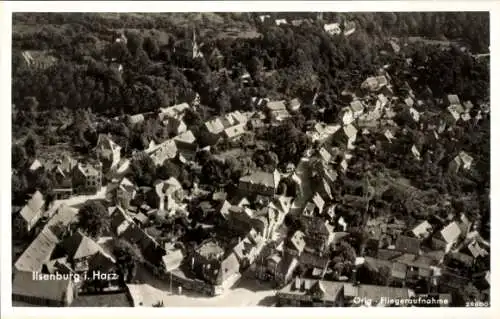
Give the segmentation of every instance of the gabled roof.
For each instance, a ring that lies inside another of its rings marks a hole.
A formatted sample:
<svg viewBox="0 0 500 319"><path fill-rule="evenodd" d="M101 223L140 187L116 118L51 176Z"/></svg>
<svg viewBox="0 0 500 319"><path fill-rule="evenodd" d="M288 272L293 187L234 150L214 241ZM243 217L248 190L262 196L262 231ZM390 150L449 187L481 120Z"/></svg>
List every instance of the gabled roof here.
<svg viewBox="0 0 500 319"><path fill-rule="evenodd" d="M412 229L412 233L418 238L419 238L422 236L427 236L432 229L432 227L428 221L423 221Z"/></svg>
<svg viewBox="0 0 500 319"><path fill-rule="evenodd" d="M457 222L452 222L441 230L440 234L444 240L448 243L452 243L456 241L460 235L461 231L459 226Z"/></svg>
<svg viewBox="0 0 500 319"><path fill-rule="evenodd" d="M350 103L350 109L355 113L362 112L364 111L364 107L360 100L355 100Z"/></svg>
<svg viewBox="0 0 500 319"><path fill-rule="evenodd" d="M209 132L213 134L217 134L221 133L224 129L224 126L222 122L219 118L216 118L216 119L205 122L205 127Z"/></svg>
<svg viewBox="0 0 500 319"><path fill-rule="evenodd" d="M83 175L87 177L91 176L95 176L99 175L99 171L97 170L95 166L89 163L85 164L78 163L77 166L78 169L82 174Z"/></svg>
<svg viewBox="0 0 500 319"><path fill-rule="evenodd" d="M357 130L356 127L351 124L350 124L343 127L343 131L348 138L350 139L355 138L357 134Z"/></svg>
<svg viewBox="0 0 500 319"><path fill-rule="evenodd" d="M296 231L290 239L290 241L293 245L296 250L300 253L303 251L306 244L304 238L305 238L305 234L301 231Z"/></svg>
<svg viewBox="0 0 500 319"><path fill-rule="evenodd" d="M19 271L14 274L12 285L12 295L55 301L60 302L64 302L66 293L72 284L70 279L52 280L38 280L34 279L33 273L28 271Z"/></svg>
<svg viewBox="0 0 500 319"><path fill-rule="evenodd" d="M451 95L447 95L447 102L451 105L456 104L460 104L460 100L458 96L459 95L449 94Z"/></svg>
<svg viewBox="0 0 500 319"><path fill-rule="evenodd" d="M41 271L43 264L44 263L49 260L51 255L59 241L56 235L48 228L44 228L41 232L32 242L16 261L15 266L16 269L22 271L28 271L30 272Z"/></svg>
<svg viewBox="0 0 500 319"><path fill-rule="evenodd" d="M184 142L185 143L192 144L196 142L196 138L190 129L187 131L182 133L174 137L174 141Z"/></svg>
<svg viewBox="0 0 500 319"><path fill-rule="evenodd" d="M259 184L264 185L268 187L276 188L279 182L279 173L276 172L270 173L262 171L257 171L250 175L244 176L240 178L240 182L245 182L255 184Z"/></svg>
<svg viewBox="0 0 500 319"><path fill-rule="evenodd" d="M19 214L25 221L30 222L34 219L39 219L40 215L39 214L45 203L43 196L39 191L36 191L31 198L27 203L21 210Z"/></svg>
<svg viewBox="0 0 500 319"><path fill-rule="evenodd" d="M319 193L315 193L312 200L313 200L314 203L319 210L320 214L323 210L325 202L324 200Z"/></svg>
<svg viewBox="0 0 500 319"><path fill-rule="evenodd" d="M278 101L268 101L267 104L266 108L270 110L271 111L275 111L286 110L286 107L285 100L282 100Z"/></svg>
<svg viewBox="0 0 500 319"><path fill-rule="evenodd" d="M113 152L118 151L122 148L112 140L109 135L103 134L99 134L99 135L96 148L100 148L102 150L107 150Z"/></svg>
<svg viewBox="0 0 500 319"><path fill-rule="evenodd" d="M317 280L310 279L296 278L295 280L287 285L277 292L278 295L282 294L303 296L307 298L311 295L319 295L321 299L326 301L335 302L338 298L342 292L344 284L340 282Z"/></svg>
<svg viewBox="0 0 500 319"><path fill-rule="evenodd" d="M31 165L30 164L29 170L34 171L38 170L39 168L43 167L42 163L37 159L35 159Z"/></svg>
<svg viewBox="0 0 500 319"><path fill-rule="evenodd" d="M68 254L69 260L74 260L82 258L89 257L97 253L101 250L100 246L94 241L88 237L79 232L75 232L71 237L64 239L63 246Z"/></svg>
<svg viewBox="0 0 500 319"><path fill-rule="evenodd" d="M245 125L246 124L239 124L227 128L224 130L224 134L229 138L231 138L236 137L245 133L246 132Z"/></svg>
<svg viewBox="0 0 500 319"><path fill-rule="evenodd" d="M301 105L301 103L299 99L297 98L295 98L290 101L290 109L295 110L299 109Z"/></svg>

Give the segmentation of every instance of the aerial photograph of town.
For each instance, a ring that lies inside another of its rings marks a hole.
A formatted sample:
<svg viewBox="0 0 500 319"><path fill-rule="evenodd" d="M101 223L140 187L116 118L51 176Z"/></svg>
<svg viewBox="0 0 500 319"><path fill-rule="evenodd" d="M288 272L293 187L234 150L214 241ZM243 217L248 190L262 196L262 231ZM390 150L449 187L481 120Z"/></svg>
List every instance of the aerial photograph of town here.
<svg viewBox="0 0 500 319"><path fill-rule="evenodd" d="M490 12L425 12L119 12L13 12L12 17L11 149L12 307L490 307Z"/></svg>

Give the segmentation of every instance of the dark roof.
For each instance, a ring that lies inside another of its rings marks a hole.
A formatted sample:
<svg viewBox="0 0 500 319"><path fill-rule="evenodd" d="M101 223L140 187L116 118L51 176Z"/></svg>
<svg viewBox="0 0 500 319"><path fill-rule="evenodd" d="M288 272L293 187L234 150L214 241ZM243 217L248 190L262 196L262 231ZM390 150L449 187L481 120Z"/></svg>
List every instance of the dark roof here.
<svg viewBox="0 0 500 319"><path fill-rule="evenodd" d="M94 241L90 238L86 236L79 232L77 232L63 241L63 246L67 253L70 260L88 257L95 254L101 250L100 246Z"/></svg>
<svg viewBox="0 0 500 319"><path fill-rule="evenodd" d="M378 249L377 256L378 259L386 260L390 260L400 256L403 254L402 252L390 249Z"/></svg>
<svg viewBox="0 0 500 319"><path fill-rule="evenodd" d="M420 248L420 240L416 238L400 235L396 240L395 246L395 250L406 253L417 254L415 255L419 254Z"/></svg>

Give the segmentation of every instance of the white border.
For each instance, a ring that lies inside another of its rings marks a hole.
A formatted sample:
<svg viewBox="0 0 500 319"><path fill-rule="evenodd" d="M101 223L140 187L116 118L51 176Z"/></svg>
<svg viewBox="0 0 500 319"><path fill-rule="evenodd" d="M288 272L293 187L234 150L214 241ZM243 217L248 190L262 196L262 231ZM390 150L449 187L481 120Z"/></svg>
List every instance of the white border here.
<svg viewBox="0 0 500 319"><path fill-rule="evenodd" d="M490 39L500 39L498 32L500 17L497 1L413 1L409 2L395 1L348 1L338 2L316 1L307 2L275 1L236 1L232 2L216 1L187 2L175 1L170 2L114 1L39 1L20 1L18 2L4 2L0 4L1 23L0 28L1 39L0 48L1 75L0 97L2 101L0 110L3 132L0 137L5 148L4 156L0 156L1 168L1 188L0 194L1 214L1 233L3 237L1 244L1 318L22 317L44 317L51 318L60 317L81 316L86 318L100 316L125 318L135 316L149 318L169 316L174 318L185 317L202 318L213 317L249 317L253 318L270 317L284 318L325 317L346 317L365 318L369 317L392 318L401 318L416 317L429 318L451 316L455 318L494 318L498 294L494 283L491 289L492 308L370 308L368 312L362 310L368 308L331 308L325 309L313 308L156 308L11 308L11 261L10 197L11 89L11 12L90 12L147 12L230 11L365 11L369 12L392 11L490 11ZM491 70L491 104L500 101L494 83L498 83L498 66L495 59L492 59ZM499 131L493 123L500 123L497 119L497 113L492 109L492 125L491 130L492 140L498 141ZM496 214L498 203L496 196L491 196L492 229L497 222ZM492 253L492 281L496 283L497 273L495 267L498 263L496 254ZM498 51L499 43L490 40L493 58ZM492 147L491 162L496 163L498 159L496 148ZM496 194L498 188L496 179L492 178L492 194ZM496 166L492 165L492 176L499 176ZM495 233L492 233L492 244L496 248Z"/></svg>

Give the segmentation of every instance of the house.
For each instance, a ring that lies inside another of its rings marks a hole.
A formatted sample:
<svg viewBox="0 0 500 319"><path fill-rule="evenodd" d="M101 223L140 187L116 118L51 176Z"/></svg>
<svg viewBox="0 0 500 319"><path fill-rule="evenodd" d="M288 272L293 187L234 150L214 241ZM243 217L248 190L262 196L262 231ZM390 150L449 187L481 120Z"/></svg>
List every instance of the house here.
<svg viewBox="0 0 500 319"><path fill-rule="evenodd" d="M432 238L432 245L434 249L443 249L447 252L451 247L458 239L461 233L461 230L457 222L454 221L446 226L437 234Z"/></svg>
<svg viewBox="0 0 500 319"><path fill-rule="evenodd" d="M349 36L355 32L356 30L356 23L353 21L349 21L344 23L344 36Z"/></svg>
<svg viewBox="0 0 500 319"><path fill-rule="evenodd" d="M173 118L169 117L170 118L165 118L162 122L163 126L166 127L168 134L177 135L183 133L187 130L187 126L186 125L182 119Z"/></svg>
<svg viewBox="0 0 500 319"><path fill-rule="evenodd" d="M350 103L350 108L352 112L354 118L357 118L363 114L365 108L363 104L360 100L355 100Z"/></svg>
<svg viewBox="0 0 500 319"><path fill-rule="evenodd" d="M266 196L272 196L275 194L281 178L279 173L276 169L273 173L270 173L262 171L257 171L250 175L244 176L240 178L238 187L241 192L245 194L258 194Z"/></svg>
<svg viewBox="0 0 500 319"><path fill-rule="evenodd" d="M144 114L140 113L138 114L132 115L128 115L126 118L129 125L133 126L142 124L144 122L145 118Z"/></svg>
<svg viewBox="0 0 500 319"><path fill-rule="evenodd" d="M276 19L275 22L276 25L278 26L283 24L287 24L287 20L285 19Z"/></svg>
<svg viewBox="0 0 500 319"><path fill-rule="evenodd" d="M387 105L389 102L388 98L385 95L381 93L377 95L377 99L375 103L375 109L384 109Z"/></svg>
<svg viewBox="0 0 500 319"><path fill-rule="evenodd" d="M399 53L401 48L400 47L400 46L396 41L392 40L390 40L389 43L394 53L398 54Z"/></svg>
<svg viewBox="0 0 500 319"><path fill-rule="evenodd" d="M20 210L18 214L15 218L19 221L20 224L18 230L23 232L23 234L27 234L32 231L34 227L38 222L42 216L44 211L45 201L43 195L37 190L27 202L25 206Z"/></svg>
<svg viewBox="0 0 500 319"><path fill-rule="evenodd" d="M184 196L184 192L182 186L178 180L171 176L168 180L156 183L154 187L156 195L158 199L158 209L161 211L165 210L169 212L174 212L178 207L177 203L182 200Z"/></svg>
<svg viewBox="0 0 500 319"><path fill-rule="evenodd" d="M421 160L421 158L420 153L417 147L415 146L417 145L413 145L411 149L411 152L413 155L417 160Z"/></svg>
<svg viewBox="0 0 500 319"><path fill-rule="evenodd" d="M315 216L319 216L323 211L325 203L324 199L322 198L320 194L316 193L315 193L312 199L312 201L307 204L302 214L304 216L311 217Z"/></svg>
<svg viewBox="0 0 500 319"><path fill-rule="evenodd" d="M76 167L73 169L72 180L73 189L75 193L82 194L94 194L101 190L102 184L102 165L101 161L96 163L85 163L87 164L78 163Z"/></svg>
<svg viewBox="0 0 500 319"><path fill-rule="evenodd" d="M448 105L447 111L448 109L448 117L445 119L447 119L449 123L453 123L459 120L464 112L464 111L463 107L459 104L453 104L449 106Z"/></svg>
<svg viewBox="0 0 500 319"><path fill-rule="evenodd" d="M121 147L111 140L110 135L100 134L98 138L97 144L95 150L97 157L103 164L103 170L107 171L115 169L118 164L120 160L121 154Z"/></svg>
<svg viewBox="0 0 500 319"><path fill-rule="evenodd" d="M264 237L258 234L256 230L252 228L244 238L233 248L233 252L238 259L241 270L249 266L254 262L257 257L261 252L265 244Z"/></svg>
<svg viewBox="0 0 500 319"><path fill-rule="evenodd" d="M286 107L286 105L285 100L281 100L279 101L271 101L267 102L266 107L266 111L268 115L271 120L280 122L287 118L291 116Z"/></svg>
<svg viewBox="0 0 500 319"><path fill-rule="evenodd" d="M395 246L395 250L398 251L405 253L411 253L409 254L419 255L420 251L420 239L401 235L396 239Z"/></svg>
<svg viewBox="0 0 500 319"><path fill-rule="evenodd" d="M449 171L455 173L456 175L460 169L469 170L470 170L473 160L473 158L469 155L463 151L461 151L458 155L454 157L454 158L449 165Z"/></svg>
<svg viewBox="0 0 500 319"><path fill-rule="evenodd" d="M299 265L299 261L297 257L293 255L285 253L284 255L274 254L267 258L267 267L266 271L269 277L273 279L278 287L282 287L291 281Z"/></svg>
<svg viewBox="0 0 500 319"><path fill-rule="evenodd" d="M66 276L61 276L65 279L42 280L34 276L34 273L27 271L19 271L14 273L12 284L12 300L32 304L39 306L56 306L58 307L71 305L77 293L72 277Z"/></svg>
<svg viewBox="0 0 500 319"><path fill-rule="evenodd" d="M306 236L305 238L308 246L321 252L325 251L333 240L334 234L334 226L327 221L325 221L321 218L315 217L310 218L306 217L301 219L305 227L304 232Z"/></svg>
<svg viewBox="0 0 500 319"><path fill-rule="evenodd" d="M353 149L354 147L353 143L356 141L357 131L357 129L351 124L344 126L340 129L334 133L333 140L338 144L345 146L349 149Z"/></svg>
<svg viewBox="0 0 500 319"><path fill-rule="evenodd" d="M58 59L43 50L32 50L28 51L24 51L20 54L23 59L24 65L29 68L39 69L41 70L46 69L58 62Z"/></svg>
<svg viewBox="0 0 500 319"><path fill-rule="evenodd" d="M38 170L39 169L43 168L43 166L41 162L37 159L35 159L32 163L29 168L30 171L34 172Z"/></svg>
<svg viewBox="0 0 500 319"><path fill-rule="evenodd" d="M488 251L482 247L484 245L482 245L477 241L472 241L467 245L467 249L470 254L471 254L473 258L476 258L485 257L489 255Z"/></svg>
<svg viewBox="0 0 500 319"><path fill-rule="evenodd" d="M288 107L290 111L295 112L299 110L301 106L301 101L297 98L293 98L295 99L290 100L288 104Z"/></svg>
<svg viewBox="0 0 500 319"><path fill-rule="evenodd" d="M328 256L320 256L319 254L310 252L309 251L305 251L300 255L299 260L302 271L303 269L303 275L305 269L305 275L310 277L319 279L323 279L328 269L329 263L330 265L330 260Z"/></svg>
<svg viewBox="0 0 500 319"><path fill-rule="evenodd" d="M108 184L107 191L107 198L114 203L114 205L122 207L124 209L128 209L130 206L130 201L135 197L136 193L136 186L126 178L122 178L121 180L112 182L113 183Z"/></svg>
<svg viewBox="0 0 500 319"><path fill-rule="evenodd" d="M344 306L343 289L343 284L341 283L328 281L297 278L281 289L276 293L277 301L277 305L280 307L284 306L299 307L340 307Z"/></svg>
<svg viewBox="0 0 500 319"><path fill-rule="evenodd" d="M194 158L198 149L198 144L197 146L196 138L190 129L178 135L173 138L178 152L183 158L190 161L194 160Z"/></svg>
<svg viewBox="0 0 500 319"><path fill-rule="evenodd" d="M461 104L460 100L458 96L453 94L451 94L446 96L445 103L448 105L457 105Z"/></svg>
<svg viewBox="0 0 500 319"><path fill-rule="evenodd" d="M180 120L188 109L190 108L188 103L183 103L164 108L160 108L159 111L159 116L160 120L162 120L166 117L170 118L179 119Z"/></svg>
<svg viewBox="0 0 500 319"><path fill-rule="evenodd" d="M110 270L115 263L114 258L104 251L103 248L90 238L78 231L65 239L62 243L62 245L67 254L68 260L76 273L86 273L87 271L101 269L106 270Z"/></svg>
<svg viewBox="0 0 500 319"><path fill-rule="evenodd" d="M244 124L239 124L226 128L222 133L223 137L227 139L235 139L240 136L246 133L246 123L242 123Z"/></svg>
<svg viewBox="0 0 500 319"><path fill-rule="evenodd" d="M384 132L384 136L386 137L390 144L391 142L392 144L392 140L395 138L391 130L387 129Z"/></svg>
<svg viewBox="0 0 500 319"><path fill-rule="evenodd" d="M361 85L361 89L370 91L375 92L380 90L384 87L388 86L388 81L385 75L379 75L381 76L368 77ZM383 93L386 95L388 94Z"/></svg>
<svg viewBox="0 0 500 319"><path fill-rule="evenodd" d="M456 265L457 268L470 267L472 266L474 262L474 258L472 256L459 252L450 252L445 258L445 263L448 267L452 267L452 265Z"/></svg>
<svg viewBox="0 0 500 319"><path fill-rule="evenodd" d="M355 118L352 110L348 107L345 107L341 109L339 113L339 118L344 126L349 125L353 122L354 122Z"/></svg>
<svg viewBox="0 0 500 319"><path fill-rule="evenodd" d="M54 250L59 242L59 240L55 234L48 228L44 228L40 233L31 243L28 247L15 262L14 267L17 271L34 272L40 272L45 262L49 261Z"/></svg>
<svg viewBox="0 0 500 319"><path fill-rule="evenodd" d="M420 121L420 113L414 108L410 106L411 107L405 107L402 113L401 114L405 120L410 121L417 123Z"/></svg>
<svg viewBox="0 0 500 319"><path fill-rule="evenodd" d="M165 247L166 254L162 257L162 261L165 268L165 271L171 271L171 270L179 268L184 258L184 255L181 249L176 249L172 247L168 246L166 242Z"/></svg>
<svg viewBox="0 0 500 319"><path fill-rule="evenodd" d="M324 31L331 35L338 35L342 33L342 31L341 27L339 23L333 23L329 24L325 24L323 27Z"/></svg>
<svg viewBox="0 0 500 319"><path fill-rule="evenodd" d="M388 280L390 285L399 284L404 284L407 278L407 274L408 266L402 263L387 260L379 259L367 256L366 256L362 265L366 267L367 266L371 268L380 272L384 268L388 268L390 271Z"/></svg>
<svg viewBox="0 0 500 319"><path fill-rule="evenodd" d="M210 239L203 242L195 249L194 255L191 258L191 268L195 273L197 277L212 285L222 285L233 277L235 276L239 276L239 267L240 267L237 256L231 252L226 256L223 248L216 242Z"/></svg>
<svg viewBox="0 0 500 319"><path fill-rule="evenodd" d="M328 143L330 142L334 134L341 127L338 125L328 125L321 123L316 123L314 126L314 130L311 132L307 132L308 134L311 138L313 142L317 141L321 144Z"/></svg>
<svg viewBox="0 0 500 319"><path fill-rule="evenodd" d="M269 15L260 15L259 18L260 21L263 22L271 18L271 16Z"/></svg>
<svg viewBox="0 0 500 319"><path fill-rule="evenodd" d="M156 166L162 166L165 160L175 158L177 155L178 150L175 142L173 139L169 139L160 144L152 146L145 150L146 154L151 157Z"/></svg>
<svg viewBox="0 0 500 319"><path fill-rule="evenodd" d="M421 239L426 238L430 235L432 231L432 227L428 221L423 221L412 229L411 231L413 235L417 238Z"/></svg>
<svg viewBox="0 0 500 319"><path fill-rule="evenodd" d="M212 145L216 144L220 137L220 135L224 130L225 128L221 120L222 119L217 118L216 119L210 120L206 122L205 123L203 127L206 134L206 139L208 144Z"/></svg>
<svg viewBox="0 0 500 319"><path fill-rule="evenodd" d="M292 256L300 256L306 245L305 239L305 235L302 231L298 230L289 238L289 240L286 244L286 252Z"/></svg>

